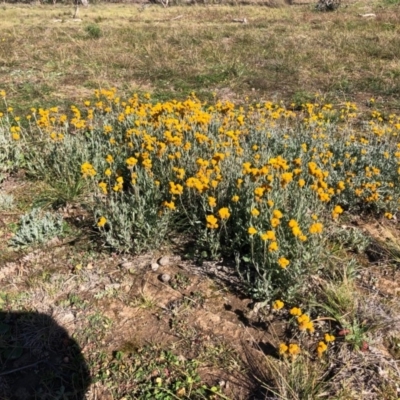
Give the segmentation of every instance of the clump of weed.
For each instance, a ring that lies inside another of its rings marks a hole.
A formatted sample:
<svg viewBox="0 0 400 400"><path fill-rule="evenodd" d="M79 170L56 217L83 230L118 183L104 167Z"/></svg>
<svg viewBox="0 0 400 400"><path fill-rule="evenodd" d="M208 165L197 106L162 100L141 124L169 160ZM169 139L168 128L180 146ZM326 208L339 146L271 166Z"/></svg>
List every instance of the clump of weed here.
<svg viewBox="0 0 400 400"><path fill-rule="evenodd" d="M11 246L22 247L44 243L63 234L63 220L62 216L49 213L50 212L43 213L38 209L33 209L33 210L22 216L15 234L10 241Z"/></svg>
<svg viewBox="0 0 400 400"><path fill-rule="evenodd" d="M95 39L97 39L101 37L102 35L102 31L99 25L95 23L91 23L85 27L85 30L90 38Z"/></svg>
<svg viewBox="0 0 400 400"><path fill-rule="evenodd" d="M0 193L0 210L9 210L13 208L14 204L14 197L11 195L4 193Z"/></svg>
<svg viewBox="0 0 400 400"><path fill-rule="evenodd" d="M8 106L5 91L0 90L0 98L4 102L6 113L0 112L0 183L4 178L5 174L10 171L21 165L22 161L22 156L21 147L14 144L19 141L21 136L20 134L21 130L20 121L18 117L14 118L13 113L13 108Z"/></svg>

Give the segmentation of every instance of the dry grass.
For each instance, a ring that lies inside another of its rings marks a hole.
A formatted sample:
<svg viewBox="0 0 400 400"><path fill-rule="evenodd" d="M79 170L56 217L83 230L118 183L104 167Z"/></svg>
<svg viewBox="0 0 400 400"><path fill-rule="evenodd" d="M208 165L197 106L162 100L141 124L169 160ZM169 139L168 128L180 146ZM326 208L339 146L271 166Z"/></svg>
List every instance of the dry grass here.
<svg viewBox="0 0 400 400"><path fill-rule="evenodd" d="M153 4L146 7L130 4L96 5L80 11L81 21L73 21L71 17L73 10L70 6L4 6L2 12L4 22L0 28L0 86L8 91L16 106L24 110L29 106L58 101L75 101L87 96L93 88L114 86L125 91L149 91L161 98L184 97L193 90L205 99L211 97L212 93L239 101L246 96L259 100L274 98L297 102L308 100L318 92L328 100L339 102L350 99L362 104L371 97L380 98L387 109L399 109L400 71L400 43L398 6L385 6L373 1L351 4L335 13L317 13L308 5L276 8L249 6L177 6L164 9ZM358 16L366 12L375 12L377 16L374 20ZM232 19L247 17L248 24L234 23ZM92 32L97 29L101 37Z"/></svg>

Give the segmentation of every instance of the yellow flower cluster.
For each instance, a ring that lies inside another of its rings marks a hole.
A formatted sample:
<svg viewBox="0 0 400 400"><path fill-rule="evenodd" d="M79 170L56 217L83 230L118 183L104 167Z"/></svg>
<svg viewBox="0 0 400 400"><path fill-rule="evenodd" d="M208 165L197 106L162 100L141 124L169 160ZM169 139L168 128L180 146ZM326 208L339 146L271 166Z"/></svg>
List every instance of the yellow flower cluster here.
<svg viewBox="0 0 400 400"><path fill-rule="evenodd" d="M284 343L281 343L279 346L279 354L284 356L288 355L292 357L292 359L296 358L297 355L300 354L301 350L299 345L294 343L292 343L288 345Z"/></svg>
<svg viewBox="0 0 400 400"><path fill-rule="evenodd" d="M305 314L302 314L297 317L298 326L300 331L307 331L307 330L311 333L313 333L315 330L313 322L310 319L309 315Z"/></svg>
<svg viewBox="0 0 400 400"><path fill-rule="evenodd" d="M317 349L318 357L320 357L321 358L324 352L325 353L327 351L329 343L334 341L335 339L336 338L332 335L328 333L327 332L324 336L325 343L324 341L320 341L318 344Z"/></svg>
<svg viewBox="0 0 400 400"><path fill-rule="evenodd" d="M284 306L284 302L278 299L279 300L274 301L272 305L272 308L275 310L279 310L283 308Z"/></svg>
<svg viewBox="0 0 400 400"><path fill-rule="evenodd" d="M193 95L184 101L173 100L164 102L151 101L149 96L134 95L127 99L119 98L115 89L95 91L94 100L84 100L82 107L74 104L66 115L56 107L32 109L27 118L31 131L42 138L47 154L61 152L71 144L84 150L70 168L76 170L93 185L93 193L99 200L95 215L103 215L112 227L112 216L106 213L110 204L149 197L150 191L157 218L177 217L187 222L193 233L206 241L209 248L229 247L232 252L250 251L252 267L261 269L260 273L247 275L262 278L267 270L273 285L291 285L307 274L308 266L316 261L324 239L327 208L333 220L338 220L345 210L365 209L375 211L389 219L395 219L400 206L400 117L392 114L385 118L376 110L371 115L371 120L364 127L355 129L352 122L358 115L357 105L347 102L338 109L330 104L306 103L299 112L288 110L281 103L267 102L238 108L231 102L203 103ZM27 134L24 125L7 105L0 122L6 124L12 146L20 146ZM303 315L297 315L301 327L309 331L312 323Z"/></svg>
<svg viewBox="0 0 400 400"><path fill-rule="evenodd" d="M81 172L84 177L92 177L96 175L96 171L92 165L88 162L86 162L81 165Z"/></svg>

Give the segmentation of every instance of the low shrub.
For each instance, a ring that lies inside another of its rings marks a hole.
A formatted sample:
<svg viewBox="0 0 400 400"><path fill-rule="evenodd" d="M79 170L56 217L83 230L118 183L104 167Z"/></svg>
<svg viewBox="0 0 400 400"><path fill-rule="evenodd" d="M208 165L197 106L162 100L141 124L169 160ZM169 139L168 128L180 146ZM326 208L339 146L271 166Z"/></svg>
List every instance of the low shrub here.
<svg viewBox="0 0 400 400"><path fill-rule="evenodd" d="M20 126L20 137L8 136L16 149L28 138L38 138L25 154L29 169L39 175L57 176L59 180L69 178L72 183L84 179L86 190L84 204L93 214L99 234L110 247L121 252L139 252L158 247L171 234L183 230L194 239L197 250L211 258L226 256L235 257L237 269L252 296L258 299L270 299L277 296L287 299L299 293L310 275L324 268L329 232L343 213L366 212L393 218L399 207L400 118L391 114L386 121L376 110L371 115L370 121L361 126L354 123L358 115L356 105L348 102L336 110L329 104L305 103L297 113L271 101L237 108L230 101L203 105L194 95L183 102L152 103L148 97L140 98L136 95L124 101L117 96L115 90L102 90L95 93L96 101L85 101L82 108L72 106L70 118L55 108L47 110L33 110L29 135L8 113L9 132Z"/></svg>

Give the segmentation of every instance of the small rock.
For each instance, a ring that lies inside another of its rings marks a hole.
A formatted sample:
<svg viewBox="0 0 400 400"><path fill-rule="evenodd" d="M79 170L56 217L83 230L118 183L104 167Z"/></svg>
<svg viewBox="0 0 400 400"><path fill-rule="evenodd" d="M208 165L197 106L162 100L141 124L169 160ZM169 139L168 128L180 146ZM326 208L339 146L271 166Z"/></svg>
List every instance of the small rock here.
<svg viewBox="0 0 400 400"><path fill-rule="evenodd" d="M166 283L170 281L171 277L169 274L162 274L160 278L162 282Z"/></svg>
<svg viewBox="0 0 400 400"><path fill-rule="evenodd" d="M162 266L166 266L169 265L170 261L168 256L164 256L162 257L158 260L158 264Z"/></svg>
<svg viewBox="0 0 400 400"><path fill-rule="evenodd" d="M120 264L120 267L125 269L129 270L133 267L133 263L128 261L126 262L124 262Z"/></svg>
<svg viewBox="0 0 400 400"><path fill-rule="evenodd" d="M68 357L64 357L64 360L63 358L64 363L68 363L69 362L69 358Z"/></svg>
<svg viewBox="0 0 400 400"><path fill-rule="evenodd" d="M65 313L60 315L56 317L57 322L61 325L65 325L70 324L74 322L75 318L74 314L71 312L67 312Z"/></svg>
<svg viewBox="0 0 400 400"><path fill-rule="evenodd" d="M159 269L160 265L157 263L151 263L151 270L155 272L156 271Z"/></svg>
<svg viewBox="0 0 400 400"><path fill-rule="evenodd" d="M121 285L118 283L109 283L111 284L106 284L105 286L105 290L117 290L119 289Z"/></svg>

